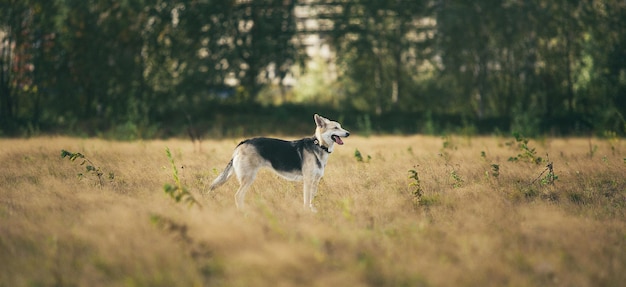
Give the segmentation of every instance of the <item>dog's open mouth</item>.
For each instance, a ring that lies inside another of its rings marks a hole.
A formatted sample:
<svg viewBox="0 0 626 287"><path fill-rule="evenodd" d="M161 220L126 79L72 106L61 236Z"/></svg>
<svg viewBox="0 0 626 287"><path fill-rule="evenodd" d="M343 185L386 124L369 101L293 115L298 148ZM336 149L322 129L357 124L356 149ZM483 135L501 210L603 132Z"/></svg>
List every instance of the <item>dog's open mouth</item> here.
<svg viewBox="0 0 626 287"><path fill-rule="evenodd" d="M334 142L340 145L343 145L344 144L340 137L336 135L332 135L331 138Z"/></svg>

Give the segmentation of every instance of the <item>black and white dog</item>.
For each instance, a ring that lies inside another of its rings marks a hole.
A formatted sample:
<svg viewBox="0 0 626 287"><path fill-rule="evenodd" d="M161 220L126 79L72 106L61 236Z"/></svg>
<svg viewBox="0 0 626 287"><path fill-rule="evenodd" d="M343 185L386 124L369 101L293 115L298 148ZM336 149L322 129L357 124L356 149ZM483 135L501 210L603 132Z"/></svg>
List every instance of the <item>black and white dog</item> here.
<svg viewBox="0 0 626 287"><path fill-rule="evenodd" d="M239 181L240 186L236 194L236 206L243 209L245 193L253 182L260 168L265 167L271 168L274 172L288 180L304 182L303 194L305 208L310 208L314 213L316 210L312 202L317 190L319 182L323 175L329 155L333 150L335 143L343 145L342 137L348 137L350 133L341 127L339 123L315 114L314 118L316 125L315 136L293 141L262 137L244 140L235 149L232 158L222 173L211 183L210 190L213 190L226 182L234 173Z"/></svg>

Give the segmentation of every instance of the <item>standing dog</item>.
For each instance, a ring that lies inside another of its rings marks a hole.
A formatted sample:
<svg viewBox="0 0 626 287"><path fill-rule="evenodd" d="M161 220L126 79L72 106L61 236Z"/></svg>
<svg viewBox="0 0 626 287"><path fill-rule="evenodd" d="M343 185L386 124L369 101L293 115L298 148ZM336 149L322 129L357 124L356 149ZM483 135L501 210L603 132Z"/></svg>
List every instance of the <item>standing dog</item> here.
<svg viewBox="0 0 626 287"><path fill-rule="evenodd" d="M271 168L274 172L288 180L304 182L303 194L304 198L304 206L315 212L316 210L312 203L329 156L333 149L335 143L343 145L342 137L349 137L349 132L341 127L339 123L315 114L314 118L316 125L315 136L293 141L287 141L279 139L260 137L242 141L235 149L232 158L222 173L211 183L210 190L213 190L226 182L234 173L239 181L240 186L235 196L237 208L242 208L244 204L244 199L246 192L253 182L260 168L265 167Z"/></svg>

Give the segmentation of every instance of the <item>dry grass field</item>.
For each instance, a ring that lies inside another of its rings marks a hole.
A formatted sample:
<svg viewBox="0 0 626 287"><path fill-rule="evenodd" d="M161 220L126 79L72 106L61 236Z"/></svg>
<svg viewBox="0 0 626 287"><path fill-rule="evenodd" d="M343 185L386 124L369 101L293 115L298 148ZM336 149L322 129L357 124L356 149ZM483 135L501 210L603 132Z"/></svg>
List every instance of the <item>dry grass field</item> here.
<svg viewBox="0 0 626 287"><path fill-rule="evenodd" d="M210 194L207 187L227 163L239 139L202 142L201 150L186 140L122 142L58 137L23 139L0 139L0 286L622 286L626 280L626 149L620 139L579 138L530 140L526 147L511 137L456 137L396 136L364 137L352 136L332 154L315 200L319 212L314 214L302 208L302 184L285 181L269 172L262 172L246 197L247 210L237 211L233 197L237 187L235 179ZM164 184L175 185L173 169L164 149L170 148L181 183L202 206L177 202L164 192ZM97 170L88 171L80 159L61 158L61 150L84 154ZM545 166L552 161L553 174ZM94 173L102 171L102 182ZM358 148L361 160L354 155Z"/></svg>

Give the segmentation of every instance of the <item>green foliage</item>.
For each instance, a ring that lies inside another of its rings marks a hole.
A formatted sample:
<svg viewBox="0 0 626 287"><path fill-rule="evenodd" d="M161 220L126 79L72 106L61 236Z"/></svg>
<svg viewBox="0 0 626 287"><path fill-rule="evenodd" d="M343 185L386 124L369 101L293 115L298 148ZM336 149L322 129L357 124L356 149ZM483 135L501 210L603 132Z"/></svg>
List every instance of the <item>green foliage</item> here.
<svg viewBox="0 0 626 287"><path fill-rule="evenodd" d="M85 170L87 174L91 174L95 176L98 180L99 186L102 187L104 186L104 179L103 177L104 173L99 167L95 166L92 161L87 158L81 153L74 153L63 149L61 152L61 158L67 158L71 161L74 162L79 159L81 166L85 166ZM114 180L114 173L110 172L108 175L109 180ZM79 179L84 177L84 173L79 173L78 175Z"/></svg>
<svg viewBox="0 0 626 287"><path fill-rule="evenodd" d="M177 168L172 155L168 147L166 147L166 153L171 165L174 182L174 184L166 183L163 188L166 194L168 195L177 202L181 202L186 203L190 207L194 205L201 207L202 206L193 196L188 190L181 182Z"/></svg>
<svg viewBox="0 0 626 287"><path fill-rule="evenodd" d="M447 163L450 161L451 155L449 151L452 151L457 149L457 147L454 143L451 136L447 135L442 137L443 142L442 143L442 147L440 150L440 154L446 162Z"/></svg>
<svg viewBox="0 0 626 287"><path fill-rule="evenodd" d="M367 163L371 160L371 156L369 155L368 154L365 160L364 159L361 153L358 149L355 149L354 156L358 163L359 162L363 162Z"/></svg>
<svg viewBox="0 0 626 287"><path fill-rule="evenodd" d="M528 142L529 144L529 139L518 133L514 133L515 142L508 142L507 145L512 146L516 145L520 152L517 156L511 157L507 161L513 162L524 161L536 164L540 164L544 162L544 158L538 157L535 148L529 147Z"/></svg>
<svg viewBox="0 0 626 287"><path fill-rule="evenodd" d="M547 165L548 172L544 178L543 181L544 184L548 184L552 185L559 177L554 172L553 166L553 162L549 162Z"/></svg>
<svg viewBox="0 0 626 287"><path fill-rule="evenodd" d="M161 1L129 0L112 5L105 1L68 0L64 1L38 0L8 1L0 6L0 26L5 33L0 33L0 42L7 44L0 47L0 70L4 71L0 80L0 129L12 132L36 130L42 125L47 129L67 129L72 123L79 122L78 128L94 133L113 131L113 138L131 139L153 136L149 131L161 121L168 123L173 113L198 104L198 99L219 98L224 92L234 98L226 83L228 75L237 75L242 93L248 95L247 101L253 101L261 87L266 85L265 77L268 70L272 70L275 80L283 80L292 67L302 62L303 49L297 47L299 41L294 41L296 24L293 11L295 3L278 0L264 1L262 5L246 1L235 3L219 1Z"/></svg>
<svg viewBox="0 0 626 287"><path fill-rule="evenodd" d="M626 103L621 95L626 94L624 51L626 36L621 29L626 12L620 0L570 2L566 0L506 1L497 2L452 0L433 5L432 1L374 1L364 0L308 2L274 0L262 1L163 1L129 0L112 5L106 1L64 0L4 1L0 8L1 45L0 55L0 135L33 135L62 132L91 136L99 135L128 140L162 136L169 131L183 131L186 123L176 120L183 111L197 113L199 122L212 123L221 115L204 111L208 106L221 111L226 105L235 105L236 109L221 114L234 118L255 112L255 117L264 116L253 108L263 87L273 91L263 102L271 104L314 104L321 108L358 115L356 126L368 135L373 131L368 116L376 122L376 131L437 134L450 131L470 135L498 130L518 132L530 137L546 133L567 134L601 134L605 130L615 131L618 137L626 134ZM315 46L326 47L335 52L327 59L320 52L307 68L305 59L307 35L325 35ZM320 20L318 28L297 26L298 20ZM378 116L394 118L384 128ZM287 76L294 76L297 89L292 89ZM296 9L311 11L305 16L296 15Z"/></svg>
<svg viewBox="0 0 626 287"><path fill-rule="evenodd" d="M424 191L423 191L417 170L417 166L415 166L414 169L409 170L409 178L411 181L409 184L409 188L411 189L411 193L413 201L415 205L421 205L422 203L422 199L424 195Z"/></svg>
<svg viewBox="0 0 626 287"><path fill-rule="evenodd" d="M543 185L554 185L555 180L558 180L558 175L554 174L554 169L553 162L549 162L546 166L546 169L534 180L530 183L532 184L538 181L539 179L540 184Z"/></svg>
<svg viewBox="0 0 626 287"><path fill-rule="evenodd" d="M507 160L510 162L526 162L531 163L537 165L547 162L546 168L536 179L531 182L532 185L534 183L541 178L540 183L543 185L553 185L556 180L558 180L558 176L554 173L553 164L546 155L546 160L538 156L535 148L532 148L528 146L529 140L520 134L514 132L515 141L510 141L505 144L511 147L516 147L520 152L517 156L511 157ZM545 177L541 177L546 173Z"/></svg>
<svg viewBox="0 0 626 287"><path fill-rule="evenodd" d="M500 174L500 166L497 164L491 164L491 174L494 178L498 178Z"/></svg>
<svg viewBox="0 0 626 287"><path fill-rule="evenodd" d="M457 188L461 187L463 183L463 180L455 169L450 172L450 176L453 181L452 186L454 187L452 188Z"/></svg>
<svg viewBox="0 0 626 287"><path fill-rule="evenodd" d="M490 171L486 171L485 173L486 177L490 177L489 176L493 177L497 179L499 177L500 173L500 165L498 164L493 163L491 164L490 165ZM481 151L480 156L483 161L487 161L487 156L485 151Z"/></svg>
<svg viewBox="0 0 626 287"><path fill-rule="evenodd" d="M459 148L454 144L452 137L448 135L442 137L443 142L442 143L442 149L445 150L455 150Z"/></svg>

